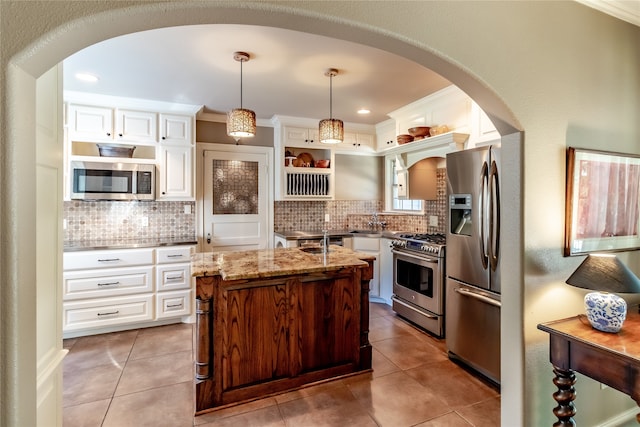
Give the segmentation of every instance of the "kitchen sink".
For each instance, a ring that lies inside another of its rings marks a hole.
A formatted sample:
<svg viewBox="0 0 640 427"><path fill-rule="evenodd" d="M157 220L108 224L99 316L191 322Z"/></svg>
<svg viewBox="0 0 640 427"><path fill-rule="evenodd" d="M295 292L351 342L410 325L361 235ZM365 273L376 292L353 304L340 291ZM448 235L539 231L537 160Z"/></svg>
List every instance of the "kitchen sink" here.
<svg viewBox="0 0 640 427"><path fill-rule="evenodd" d="M355 236L364 237L381 237L382 233L381 231L369 230L352 230L348 231Z"/></svg>
<svg viewBox="0 0 640 427"><path fill-rule="evenodd" d="M322 247L318 247L313 246L309 247L303 247L299 248L301 251L313 254L321 254L324 252L324 248ZM330 252L331 252L331 250L327 251Z"/></svg>

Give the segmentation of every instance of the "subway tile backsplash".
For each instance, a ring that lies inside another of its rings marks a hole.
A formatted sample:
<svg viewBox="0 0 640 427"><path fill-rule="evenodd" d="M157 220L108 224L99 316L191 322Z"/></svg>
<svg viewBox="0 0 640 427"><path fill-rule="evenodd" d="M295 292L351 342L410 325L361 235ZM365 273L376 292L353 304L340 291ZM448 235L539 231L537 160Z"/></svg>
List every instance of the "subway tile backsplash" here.
<svg viewBox="0 0 640 427"><path fill-rule="evenodd" d="M110 240L161 239L173 238L178 239L195 238L195 202L137 201L65 201L64 206L64 214L67 224L64 234L64 241ZM190 214L185 214L185 205L190 205Z"/></svg>

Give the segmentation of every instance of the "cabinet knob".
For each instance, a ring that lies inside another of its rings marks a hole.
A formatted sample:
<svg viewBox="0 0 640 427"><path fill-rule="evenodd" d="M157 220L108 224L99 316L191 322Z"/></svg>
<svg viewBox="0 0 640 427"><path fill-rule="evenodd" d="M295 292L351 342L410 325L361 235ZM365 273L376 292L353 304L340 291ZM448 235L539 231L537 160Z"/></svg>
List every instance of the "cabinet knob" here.
<svg viewBox="0 0 640 427"><path fill-rule="evenodd" d="M162 136L162 140L165 140L167 138L164 136Z"/></svg>
<svg viewBox="0 0 640 427"><path fill-rule="evenodd" d="M167 193L163 191L162 190L161 194L164 195Z"/></svg>
<svg viewBox="0 0 640 427"><path fill-rule="evenodd" d="M107 136L111 136L111 133L109 132L106 133Z"/></svg>

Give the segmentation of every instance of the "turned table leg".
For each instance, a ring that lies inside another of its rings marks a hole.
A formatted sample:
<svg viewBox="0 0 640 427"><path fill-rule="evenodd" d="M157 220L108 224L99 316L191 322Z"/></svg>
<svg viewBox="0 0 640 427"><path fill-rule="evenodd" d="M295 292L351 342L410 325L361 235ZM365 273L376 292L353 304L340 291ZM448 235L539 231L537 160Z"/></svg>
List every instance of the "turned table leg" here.
<svg viewBox="0 0 640 427"><path fill-rule="evenodd" d="M572 417L577 413L573 401L576 396L574 385L576 381L575 373L570 369L564 370L554 365L554 372L555 376L553 382L559 390L553 393L553 398L559 404L553 410L553 412L559 420L552 425L555 427L575 427L575 422Z"/></svg>

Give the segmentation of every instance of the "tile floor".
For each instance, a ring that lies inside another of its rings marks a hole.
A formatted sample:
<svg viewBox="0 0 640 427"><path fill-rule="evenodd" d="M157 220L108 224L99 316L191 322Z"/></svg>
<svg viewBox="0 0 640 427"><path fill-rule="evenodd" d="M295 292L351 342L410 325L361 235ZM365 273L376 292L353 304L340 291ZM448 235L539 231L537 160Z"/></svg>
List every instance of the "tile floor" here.
<svg viewBox="0 0 640 427"><path fill-rule="evenodd" d="M192 324L179 324L64 340L64 346L70 350L64 361L64 427L189 426L209 427L218 426L356 426L488 427L500 425L500 396L498 391L447 358L444 342L418 330L395 315L388 305L372 303L370 313L370 341L373 347L373 372L333 381L194 417L192 405Z"/></svg>

